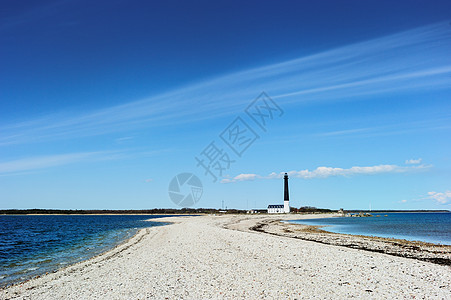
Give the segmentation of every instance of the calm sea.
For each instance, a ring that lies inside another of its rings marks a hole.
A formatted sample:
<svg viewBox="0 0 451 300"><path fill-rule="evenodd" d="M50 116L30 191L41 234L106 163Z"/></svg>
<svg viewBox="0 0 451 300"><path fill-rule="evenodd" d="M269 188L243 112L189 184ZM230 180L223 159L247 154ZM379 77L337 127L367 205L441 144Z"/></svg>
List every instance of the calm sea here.
<svg viewBox="0 0 451 300"><path fill-rule="evenodd" d="M351 234L373 236L421 241L439 244L451 245L451 213L373 213L373 217L345 217L291 221L289 222L313 225L327 225L321 229L337 233Z"/></svg>
<svg viewBox="0 0 451 300"><path fill-rule="evenodd" d="M0 287L16 282L25 280L37 275L53 271L64 266L85 260L112 248L135 234L139 228L165 225L165 223L144 221L144 220L168 216L142 215L50 215L38 216L29 215L25 216L0 216Z"/></svg>

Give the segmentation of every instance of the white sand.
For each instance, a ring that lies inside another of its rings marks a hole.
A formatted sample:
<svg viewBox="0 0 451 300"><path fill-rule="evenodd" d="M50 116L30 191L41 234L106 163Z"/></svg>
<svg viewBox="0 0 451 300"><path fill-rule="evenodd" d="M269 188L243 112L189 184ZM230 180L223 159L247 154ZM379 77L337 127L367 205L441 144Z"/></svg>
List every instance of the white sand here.
<svg viewBox="0 0 451 300"><path fill-rule="evenodd" d="M127 243L95 258L28 282L0 291L0 299L145 299L149 298L164 299L223 299L260 299L264 298L290 299L311 298L326 299L361 298L387 299L402 298L451 299L451 267L381 254L260 233L227 229L224 225L242 230L253 224L258 217L236 216L171 217L166 219L177 223L166 226L143 229Z"/></svg>

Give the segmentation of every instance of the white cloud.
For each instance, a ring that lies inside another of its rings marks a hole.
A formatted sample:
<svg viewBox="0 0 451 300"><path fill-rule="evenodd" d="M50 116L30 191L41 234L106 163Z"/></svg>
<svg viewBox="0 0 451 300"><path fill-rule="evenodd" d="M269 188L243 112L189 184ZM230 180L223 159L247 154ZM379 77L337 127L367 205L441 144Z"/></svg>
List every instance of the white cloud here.
<svg viewBox="0 0 451 300"><path fill-rule="evenodd" d="M400 203L407 203L407 200L403 199L405 200L401 200Z"/></svg>
<svg viewBox="0 0 451 300"><path fill-rule="evenodd" d="M430 168L431 166L422 165L405 167L396 165L377 165L375 166L356 166L349 168L324 167L322 166L311 171L307 169L298 171L290 171L286 173L291 177L306 179L335 177L340 176L347 177L359 175L371 175L387 173L401 173ZM285 172L273 172L266 176L261 176L257 174L240 174L230 179L228 178L221 181L223 183L230 183L239 181L243 181L259 179L269 179L282 178Z"/></svg>
<svg viewBox="0 0 451 300"><path fill-rule="evenodd" d="M342 176L367 175L371 175L385 173L399 173L411 171L417 169L424 168L428 167L423 165L414 167L403 167L395 165L377 165L375 166L354 166L350 168L323 167L319 167L311 171L307 169L299 171L293 171L287 172L289 176L294 177L306 179L315 178L326 178L336 176ZM281 178L284 173L282 172L277 175L277 178ZM271 173L268 177L273 178L275 173Z"/></svg>
<svg viewBox="0 0 451 300"><path fill-rule="evenodd" d="M420 159L414 159L406 160L405 163L408 164L420 164L422 162L422 158L418 158Z"/></svg>
<svg viewBox="0 0 451 300"><path fill-rule="evenodd" d="M221 180L221 183L228 183L240 181L246 181L255 180L255 179L260 177L259 175L255 174L240 174L236 176L230 179L231 178L226 178Z"/></svg>
<svg viewBox="0 0 451 300"><path fill-rule="evenodd" d="M234 178L234 179L240 181L253 180L258 176L255 174L241 174L235 177Z"/></svg>
<svg viewBox="0 0 451 300"><path fill-rule="evenodd" d="M447 204L451 202L451 191L442 192L438 192L432 191L433 192L428 192L428 196L427 198L435 201L439 204Z"/></svg>

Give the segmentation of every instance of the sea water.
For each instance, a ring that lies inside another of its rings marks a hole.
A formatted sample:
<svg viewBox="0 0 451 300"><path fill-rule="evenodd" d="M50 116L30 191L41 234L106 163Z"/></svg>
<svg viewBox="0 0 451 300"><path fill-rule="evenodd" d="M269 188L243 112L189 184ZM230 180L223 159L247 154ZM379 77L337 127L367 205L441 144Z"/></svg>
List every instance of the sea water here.
<svg viewBox="0 0 451 300"><path fill-rule="evenodd" d="M31 278L92 257L112 248L134 235L138 229L146 227L165 225L166 223L144 221L149 219L167 216L143 215L35 215L11 216L0 216L0 286L4 286Z"/></svg>
<svg viewBox="0 0 451 300"><path fill-rule="evenodd" d="M444 212L442 213L373 213L373 217L345 217L289 221L293 223L326 226L321 229L328 231L338 233L360 235L373 236L421 241L426 242L447 245L451 245L451 213Z"/></svg>

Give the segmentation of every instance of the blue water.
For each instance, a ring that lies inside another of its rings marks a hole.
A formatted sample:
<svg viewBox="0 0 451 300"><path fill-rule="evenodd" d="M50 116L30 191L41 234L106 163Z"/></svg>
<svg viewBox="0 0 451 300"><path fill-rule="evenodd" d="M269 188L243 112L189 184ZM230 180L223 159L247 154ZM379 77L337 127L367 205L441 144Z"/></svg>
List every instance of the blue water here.
<svg viewBox="0 0 451 300"><path fill-rule="evenodd" d="M162 217L153 215L49 215L39 216L28 215L24 216L0 216L0 287L28 279L34 276L53 271L66 265L75 263L92 257L114 247L135 234L138 229L146 227L166 225L164 223L143 221L148 219Z"/></svg>
<svg viewBox="0 0 451 300"><path fill-rule="evenodd" d="M346 217L332 218L289 221L295 223L299 223L313 225L327 225L323 229L331 232L347 234L363 235L421 241L439 244L451 245L451 213L374 213L372 217Z"/></svg>

